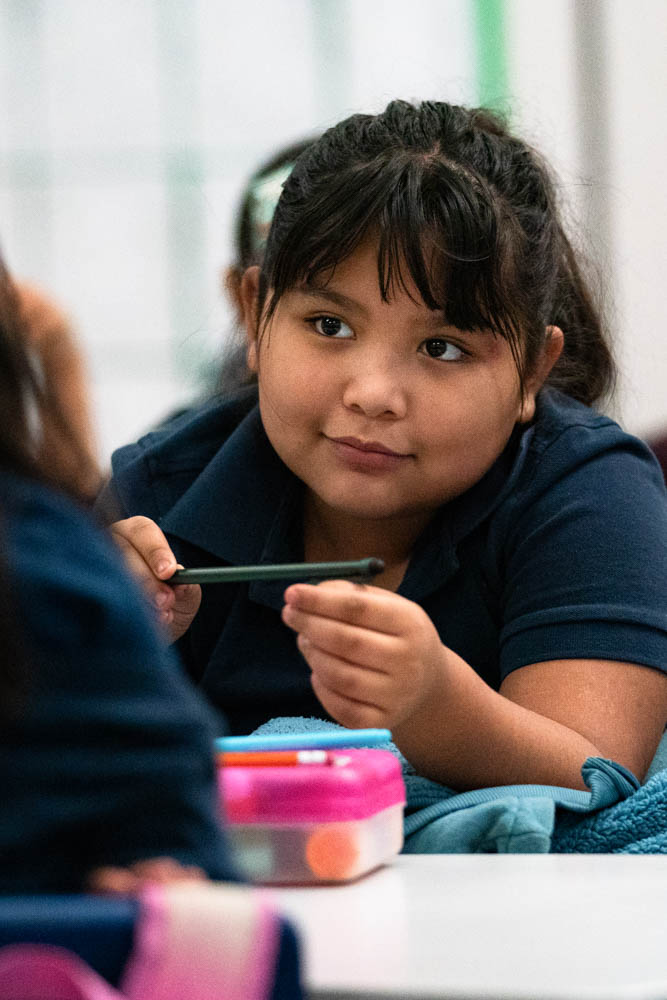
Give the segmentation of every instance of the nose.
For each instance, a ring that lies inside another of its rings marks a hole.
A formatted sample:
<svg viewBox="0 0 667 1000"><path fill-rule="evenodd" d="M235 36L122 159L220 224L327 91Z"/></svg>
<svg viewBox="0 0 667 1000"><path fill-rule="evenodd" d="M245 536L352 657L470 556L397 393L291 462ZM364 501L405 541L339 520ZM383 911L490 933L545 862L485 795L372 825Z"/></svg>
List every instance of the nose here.
<svg viewBox="0 0 667 1000"><path fill-rule="evenodd" d="M348 409L372 418L400 419L405 416L407 408L407 393L396 364L392 364L392 359L388 359L382 364L375 363L357 367L350 375L343 393L343 403Z"/></svg>

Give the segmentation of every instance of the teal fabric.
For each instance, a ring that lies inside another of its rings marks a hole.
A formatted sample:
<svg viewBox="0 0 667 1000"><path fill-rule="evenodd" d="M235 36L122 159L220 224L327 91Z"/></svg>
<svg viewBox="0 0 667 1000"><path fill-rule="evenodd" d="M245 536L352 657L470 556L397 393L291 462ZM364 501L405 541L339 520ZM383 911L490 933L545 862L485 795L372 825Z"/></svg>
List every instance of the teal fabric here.
<svg viewBox="0 0 667 1000"><path fill-rule="evenodd" d="M436 783L415 775L407 761L404 766L407 799L404 853L545 853L550 851L559 808L577 814L588 813L603 809L633 794L639 786L633 775L620 765L597 758L589 758L581 772L590 791L539 785L517 785L478 789L458 794Z"/></svg>
<svg viewBox="0 0 667 1000"><path fill-rule="evenodd" d="M646 775L645 782L647 782L657 773L667 768L667 733L664 733L655 755Z"/></svg>
<svg viewBox="0 0 667 1000"><path fill-rule="evenodd" d="M444 853L549 853L555 815L555 802L549 798L509 796L458 808L427 819L419 814L406 818L403 854ZM414 832L408 833L416 817L418 824ZM447 802L454 803L458 796L454 795Z"/></svg>
<svg viewBox="0 0 667 1000"><path fill-rule="evenodd" d="M458 793L418 775L393 743L384 746L400 758L406 790L403 853L667 853L667 769L661 770L642 786L632 774L618 763L600 758L589 758L581 769L588 791L541 785L518 785L479 789ZM314 731L340 728L336 724L312 718L276 718L260 727L257 733Z"/></svg>
<svg viewBox="0 0 667 1000"><path fill-rule="evenodd" d="M609 807L582 817L565 812L558 816L552 837L551 851L555 853L594 853L667 854L667 770L663 769L654 774L640 789L627 798Z"/></svg>

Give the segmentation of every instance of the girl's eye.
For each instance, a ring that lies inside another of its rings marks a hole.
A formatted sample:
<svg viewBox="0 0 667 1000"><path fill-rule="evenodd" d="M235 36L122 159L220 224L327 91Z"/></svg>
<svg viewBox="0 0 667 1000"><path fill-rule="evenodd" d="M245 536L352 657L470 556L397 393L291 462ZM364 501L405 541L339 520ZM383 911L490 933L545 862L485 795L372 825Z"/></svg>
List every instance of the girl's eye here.
<svg viewBox="0 0 667 1000"><path fill-rule="evenodd" d="M353 333L349 326L337 317L331 316L320 316L311 321L316 331L327 338L346 339L353 337Z"/></svg>
<svg viewBox="0 0 667 1000"><path fill-rule="evenodd" d="M458 361L466 355L463 350L447 340L438 338L433 338L423 342L421 349L430 357L444 361Z"/></svg>

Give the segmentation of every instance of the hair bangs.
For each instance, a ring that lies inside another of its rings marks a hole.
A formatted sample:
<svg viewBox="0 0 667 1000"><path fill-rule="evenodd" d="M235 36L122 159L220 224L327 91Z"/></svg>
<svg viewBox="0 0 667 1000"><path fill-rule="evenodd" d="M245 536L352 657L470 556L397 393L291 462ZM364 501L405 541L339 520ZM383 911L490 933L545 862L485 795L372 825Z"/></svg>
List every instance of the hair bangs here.
<svg viewBox="0 0 667 1000"><path fill-rule="evenodd" d="M414 288L428 309L442 311L446 322L462 330L491 330L512 341L516 322L506 313L499 273L506 270L498 256L502 251L493 201L476 179L447 164L430 153L417 158L408 155L366 163L329 178L319 198L311 198L308 213L299 213L287 232L271 231L264 267L264 297L270 290L269 317L285 291L304 283L308 285L349 257L367 237L378 239L378 279L381 296L386 300L399 289L414 297ZM283 197L290 199L289 181Z"/></svg>
<svg viewBox="0 0 667 1000"><path fill-rule="evenodd" d="M490 193L475 177L437 159L430 157L409 165L404 184L396 188L380 219L378 264L381 290L385 298L396 285L409 293L408 277L428 308L442 311L446 322L462 330L490 330L511 342L517 338L518 317L509 312L506 305L507 282L513 270L510 243L503 239L495 205Z"/></svg>
<svg viewBox="0 0 667 1000"><path fill-rule="evenodd" d="M269 317L283 294L301 284L309 284L324 273L333 272L338 264L350 256L376 224L390 186L385 173L369 164L330 176L309 199L308 211L286 215L292 220L286 227L280 226L280 214L276 213L267 244L260 288L261 300L270 292ZM298 165L286 186L281 199L289 203L299 201Z"/></svg>

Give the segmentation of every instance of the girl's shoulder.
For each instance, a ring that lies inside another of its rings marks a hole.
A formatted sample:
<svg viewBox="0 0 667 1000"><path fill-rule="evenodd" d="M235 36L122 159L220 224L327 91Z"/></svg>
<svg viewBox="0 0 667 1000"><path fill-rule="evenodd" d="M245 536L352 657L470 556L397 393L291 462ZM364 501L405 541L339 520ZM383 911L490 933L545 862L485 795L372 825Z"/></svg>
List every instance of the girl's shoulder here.
<svg viewBox="0 0 667 1000"><path fill-rule="evenodd" d="M215 398L182 413L151 431L135 442L117 449L111 457L112 479L97 505L105 520L114 520L140 511L155 519L178 496L192 484L238 427L258 409L256 387L250 387L227 397ZM170 500L165 503L165 490Z"/></svg>
<svg viewBox="0 0 667 1000"><path fill-rule="evenodd" d="M250 387L229 396L211 400L182 414L145 435L135 443L122 447L113 453L111 461L112 476L95 503L102 519L108 523L136 514L141 514L159 522L201 477L207 468L218 466L235 441L242 437L241 451L254 451L260 444L263 433L259 413L257 389Z"/></svg>
<svg viewBox="0 0 667 1000"><path fill-rule="evenodd" d="M525 475L533 476L541 472L545 475L559 475L589 464L600 469L617 470L644 467L647 476L662 486L662 477L655 457L645 441L626 431L612 418L555 390L549 389L543 391L538 398L535 421L525 435L523 443Z"/></svg>
<svg viewBox="0 0 667 1000"><path fill-rule="evenodd" d="M563 433L577 428L586 429L596 433L602 431L614 433L625 434L620 425L609 416L552 388L546 388L541 391L537 398L535 419L533 425L535 432L535 443L543 447L552 443Z"/></svg>
<svg viewBox="0 0 667 1000"><path fill-rule="evenodd" d="M159 464L161 468L185 470L198 467L206 463L245 418L257 406L258 394L256 386L250 386L229 395L214 397L190 408L169 419L141 437L137 442L120 449L113 455L114 473L121 462L139 454L150 457L152 462Z"/></svg>
<svg viewBox="0 0 667 1000"><path fill-rule="evenodd" d="M651 522L658 521L663 531L667 512L667 494L660 466L652 452L644 441L624 430L615 420L552 389L540 393L534 423L521 434L512 468L496 511L501 516L521 517L529 510L540 519L548 519L554 510L589 507L618 519L621 510L646 511Z"/></svg>

